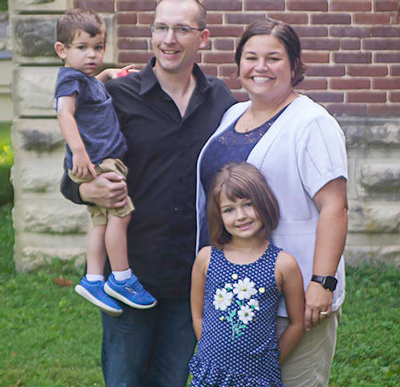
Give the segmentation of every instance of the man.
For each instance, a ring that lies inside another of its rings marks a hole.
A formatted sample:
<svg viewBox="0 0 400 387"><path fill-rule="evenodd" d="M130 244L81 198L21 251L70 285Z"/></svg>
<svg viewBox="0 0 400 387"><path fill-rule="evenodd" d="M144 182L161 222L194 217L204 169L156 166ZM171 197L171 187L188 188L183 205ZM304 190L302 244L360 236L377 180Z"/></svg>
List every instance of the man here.
<svg viewBox="0 0 400 387"><path fill-rule="evenodd" d="M151 59L144 70L109 82L107 86L120 122L120 127L127 140L128 150L125 161L129 169L127 185L136 207L128 229L128 253L131 266L146 289L157 298L157 306L149 311L126 308L120 318L102 314L103 332L102 365L106 387L184 387L188 376L188 362L193 352L195 343L189 304L190 274L195 252L195 179L196 159L201 148L216 128L225 110L236 101L222 82L212 77L206 77L195 63L198 50L206 46L209 32L206 28L206 10L197 0L160 0L156 8L154 23L152 27L152 42L155 58ZM107 207L120 207L125 203L126 185L116 174L108 173L92 182L76 186L64 175L61 192L68 198L78 203L88 202Z"/></svg>

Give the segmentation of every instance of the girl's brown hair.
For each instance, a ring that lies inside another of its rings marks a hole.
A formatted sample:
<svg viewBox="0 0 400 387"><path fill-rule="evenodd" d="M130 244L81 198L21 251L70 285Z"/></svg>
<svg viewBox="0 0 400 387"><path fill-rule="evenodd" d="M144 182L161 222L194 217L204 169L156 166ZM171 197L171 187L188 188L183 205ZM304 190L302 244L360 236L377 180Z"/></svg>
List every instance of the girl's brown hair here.
<svg viewBox="0 0 400 387"><path fill-rule="evenodd" d="M226 230L223 224L220 207L220 197L223 192L229 200L243 199L244 198L251 200L257 215L264 227L265 237L268 238L273 230L277 227L279 219L279 208L278 203L272 191L262 173L254 166L246 162L240 163L230 163L221 168L215 176L212 183L209 196L207 209L208 213L210 240L211 245L220 248L231 240L231 235Z"/></svg>
<svg viewBox="0 0 400 387"><path fill-rule="evenodd" d="M289 57L292 73L293 71L292 80L292 86L295 86L303 80L306 67L301 60L301 45L297 34L289 24L273 19L268 18L263 20L258 20L251 23L249 25L243 33L239 41L235 54L235 61L239 71L242 54L245 43L253 36L262 35L273 35L283 44Z"/></svg>

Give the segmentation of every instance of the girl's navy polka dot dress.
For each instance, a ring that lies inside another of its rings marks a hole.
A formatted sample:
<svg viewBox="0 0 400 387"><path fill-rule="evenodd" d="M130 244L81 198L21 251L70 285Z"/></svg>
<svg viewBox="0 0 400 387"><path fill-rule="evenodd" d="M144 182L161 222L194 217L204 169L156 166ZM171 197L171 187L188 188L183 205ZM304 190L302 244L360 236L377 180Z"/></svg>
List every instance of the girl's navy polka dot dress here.
<svg viewBox="0 0 400 387"><path fill-rule="evenodd" d="M276 318L280 294L275 279L275 262L280 249L270 244L267 249L259 259L251 264L243 265L234 264L228 261L224 255L222 250L212 249L210 262L205 283L204 315L201 339L198 344L198 348L189 365L193 378L191 387L283 387L278 359L279 351L276 329Z"/></svg>

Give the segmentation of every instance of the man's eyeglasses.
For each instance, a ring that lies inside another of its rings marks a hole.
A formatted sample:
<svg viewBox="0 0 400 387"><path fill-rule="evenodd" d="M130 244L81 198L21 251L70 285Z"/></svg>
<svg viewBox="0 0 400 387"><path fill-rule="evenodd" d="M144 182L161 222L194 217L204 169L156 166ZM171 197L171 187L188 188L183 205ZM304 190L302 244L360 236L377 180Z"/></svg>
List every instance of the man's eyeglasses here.
<svg viewBox="0 0 400 387"><path fill-rule="evenodd" d="M180 26L168 26L164 24L154 24L152 25L151 26L151 32L158 35L162 36L166 35L169 29L170 29L174 32L175 36L182 37L190 35L194 30L198 31L202 31L206 28L200 28L192 27L184 25Z"/></svg>

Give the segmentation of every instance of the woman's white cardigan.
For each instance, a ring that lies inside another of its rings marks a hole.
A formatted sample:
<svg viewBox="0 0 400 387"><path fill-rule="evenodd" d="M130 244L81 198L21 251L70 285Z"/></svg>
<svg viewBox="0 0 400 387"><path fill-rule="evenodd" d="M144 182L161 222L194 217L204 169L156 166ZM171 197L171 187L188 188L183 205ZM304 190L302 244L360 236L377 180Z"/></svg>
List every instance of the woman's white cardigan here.
<svg viewBox="0 0 400 387"><path fill-rule="evenodd" d="M295 99L284 111L251 151L247 161L257 167L265 176L278 201L280 208L280 219L278 227L271 235L271 242L295 257L301 269L305 290L311 280L317 224L319 214L312 198L328 182L339 177L347 178L347 160L344 135L336 120L321 106L303 95ZM219 127L203 148L198 159L197 170L197 247L198 249L200 231L205 212L206 198L200 179L200 169L203 153L212 139L220 134L244 113L251 103L249 101L233 105L224 115ZM342 256L336 274L338 285L334 293L333 310L337 310L343 302L345 293L345 284L344 261ZM287 316L283 301L277 314Z"/></svg>

